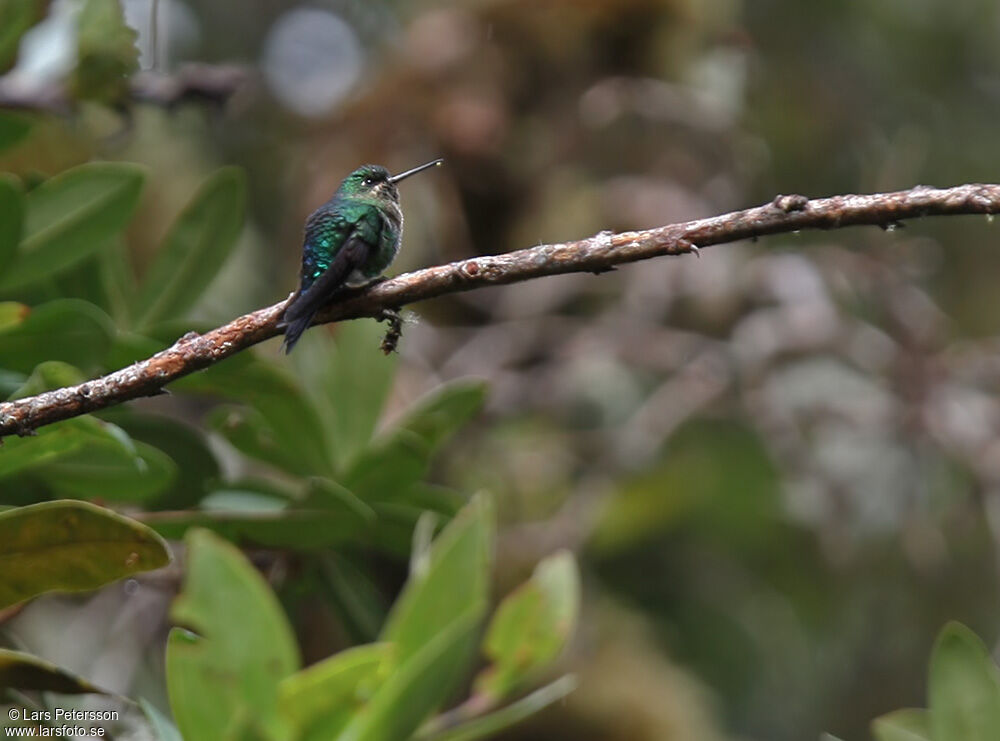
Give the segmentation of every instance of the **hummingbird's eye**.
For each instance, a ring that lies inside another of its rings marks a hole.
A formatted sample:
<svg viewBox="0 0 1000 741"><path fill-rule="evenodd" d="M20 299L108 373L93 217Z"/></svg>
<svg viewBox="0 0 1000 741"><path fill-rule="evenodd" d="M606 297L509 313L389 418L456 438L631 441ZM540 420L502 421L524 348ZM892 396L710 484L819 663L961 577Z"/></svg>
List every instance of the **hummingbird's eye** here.
<svg viewBox="0 0 1000 741"><path fill-rule="evenodd" d="M363 185L366 187L370 187L374 185L375 182L373 178L369 177L366 177L363 181Z"/></svg>

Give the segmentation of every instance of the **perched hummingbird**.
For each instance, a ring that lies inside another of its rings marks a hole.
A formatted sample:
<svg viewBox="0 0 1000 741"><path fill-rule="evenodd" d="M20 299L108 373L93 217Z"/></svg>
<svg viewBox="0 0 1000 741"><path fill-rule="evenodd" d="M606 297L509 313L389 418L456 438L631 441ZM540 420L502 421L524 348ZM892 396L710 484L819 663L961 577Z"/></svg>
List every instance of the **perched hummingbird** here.
<svg viewBox="0 0 1000 741"><path fill-rule="evenodd" d="M405 178L440 164L444 161L438 159L392 176L385 167L375 165L363 165L347 176L331 199L311 214L305 223L300 288L287 303L279 327L285 334L283 348L289 354L301 335L309 326L315 313L326 304L343 288L357 288L377 282L398 253L402 237L403 219L396 184Z"/></svg>

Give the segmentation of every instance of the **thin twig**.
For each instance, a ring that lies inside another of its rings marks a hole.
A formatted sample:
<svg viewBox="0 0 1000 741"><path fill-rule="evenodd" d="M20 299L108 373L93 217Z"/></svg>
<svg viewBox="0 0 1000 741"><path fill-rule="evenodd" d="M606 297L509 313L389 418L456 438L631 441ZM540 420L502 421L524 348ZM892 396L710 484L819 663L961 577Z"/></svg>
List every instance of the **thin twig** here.
<svg viewBox="0 0 1000 741"><path fill-rule="evenodd" d="M811 200L799 195L780 195L767 205L709 218L640 231L614 234L607 232L575 242L541 245L500 255L477 257L401 275L323 309L315 323L382 316L384 311L446 294L572 272L602 273L615 265L661 256L689 253L707 246L803 229L832 229L855 225L877 225L888 229L907 219L930 215L989 214L1000 212L1000 184L970 184L943 189L920 186L900 192L868 195L847 195ZM284 302L245 315L203 335L188 333L168 348L149 358L90 382L0 404L0 436L30 434L38 427L160 392L166 384L213 364L278 334L277 325Z"/></svg>
<svg viewBox="0 0 1000 741"><path fill-rule="evenodd" d="M165 68L160 65L159 44L159 8L160 4L159 0L152 0L151 5L150 24L149 28L150 38L150 53L152 60L149 68L156 72L160 72Z"/></svg>

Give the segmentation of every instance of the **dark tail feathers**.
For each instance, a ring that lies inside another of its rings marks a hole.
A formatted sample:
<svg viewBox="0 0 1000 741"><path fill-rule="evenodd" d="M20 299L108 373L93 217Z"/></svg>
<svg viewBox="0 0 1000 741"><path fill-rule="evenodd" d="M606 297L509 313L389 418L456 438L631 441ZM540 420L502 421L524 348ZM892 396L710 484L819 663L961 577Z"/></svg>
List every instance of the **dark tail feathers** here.
<svg viewBox="0 0 1000 741"><path fill-rule="evenodd" d="M282 347L286 354L290 354L295 345L305 331L310 325L314 316L324 303L318 291L310 289L296 294L288 302L278 325L278 329L283 329L285 335Z"/></svg>
<svg viewBox="0 0 1000 741"><path fill-rule="evenodd" d="M304 331L309 327L314 316L320 308L330 301L353 269L366 261L371 247L357 235L351 235L325 272L306 289L298 293L287 302L279 328L284 328L285 336L283 347L286 354L290 353Z"/></svg>
<svg viewBox="0 0 1000 741"><path fill-rule="evenodd" d="M309 327L316 312L315 309L300 316L292 317L286 315L280 326L284 329L284 339L282 348L286 354L290 354L296 344L305 330Z"/></svg>

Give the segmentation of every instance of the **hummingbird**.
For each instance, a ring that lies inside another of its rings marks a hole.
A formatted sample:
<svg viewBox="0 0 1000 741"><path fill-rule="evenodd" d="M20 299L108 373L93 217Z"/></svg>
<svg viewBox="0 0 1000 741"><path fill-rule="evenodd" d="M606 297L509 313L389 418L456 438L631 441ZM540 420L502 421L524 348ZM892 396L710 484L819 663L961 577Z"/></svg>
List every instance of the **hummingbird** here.
<svg viewBox="0 0 1000 741"><path fill-rule="evenodd" d="M287 302L278 328L284 330L284 351L290 353L318 310L344 289L357 289L383 281L382 275L400 250L403 226L403 214L399 204L398 182L442 163L443 159L436 159L393 176L383 166L367 164L356 169L343 180L333 197L310 215L305 224L299 289Z"/></svg>

